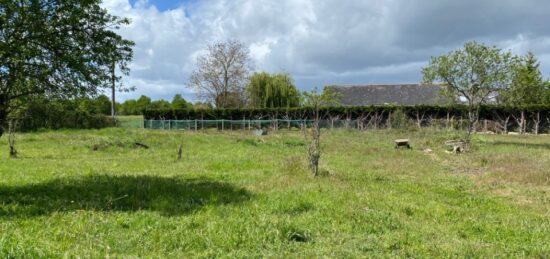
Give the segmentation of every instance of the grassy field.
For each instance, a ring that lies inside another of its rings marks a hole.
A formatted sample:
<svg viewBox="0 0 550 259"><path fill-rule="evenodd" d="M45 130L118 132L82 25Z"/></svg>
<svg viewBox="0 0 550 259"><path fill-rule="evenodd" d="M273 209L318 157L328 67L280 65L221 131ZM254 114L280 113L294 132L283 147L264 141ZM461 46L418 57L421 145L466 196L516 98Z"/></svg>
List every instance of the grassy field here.
<svg viewBox="0 0 550 259"><path fill-rule="evenodd" d="M243 132L205 133L112 128L104 130L62 131L17 135L17 145L20 157L8 160L5 135L0 141L0 257L60 257L65 256L110 257L306 257L550 257L550 136L511 136L475 135L475 148L465 155L445 154L442 141L459 136L456 132L422 131L345 131L323 132L321 166L328 175L312 179L304 168L305 146L299 132L280 131L261 138ZM403 136L411 139L414 150L394 150L392 141ZM183 144L183 160L176 161L176 149ZM134 142L146 143L150 149L136 147Z"/></svg>

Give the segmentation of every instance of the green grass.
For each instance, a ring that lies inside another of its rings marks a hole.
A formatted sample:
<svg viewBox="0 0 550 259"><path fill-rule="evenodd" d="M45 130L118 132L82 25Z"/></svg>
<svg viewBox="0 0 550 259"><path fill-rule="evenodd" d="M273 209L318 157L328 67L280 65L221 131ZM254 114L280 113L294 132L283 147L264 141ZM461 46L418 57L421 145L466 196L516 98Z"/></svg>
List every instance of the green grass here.
<svg viewBox="0 0 550 259"><path fill-rule="evenodd" d="M321 166L328 176L311 178L304 167L305 146L299 132L280 131L260 138L244 132L192 132L113 128L101 130L59 131L17 135L17 146L20 156L16 159L8 159L5 137L0 138L0 144L6 151L0 153L0 257L63 257L68 256L97 257L113 256L164 257L413 257L535 257L546 258L550 256L550 136L508 136L476 135L474 149L465 155L446 154L442 142L459 134L451 132L426 131L345 131L323 132ZM395 138L411 138L413 150L394 150L392 143ZM177 147L182 143L184 159L176 161ZM135 147L134 142L146 143L150 149ZM428 147L434 152L423 152Z"/></svg>

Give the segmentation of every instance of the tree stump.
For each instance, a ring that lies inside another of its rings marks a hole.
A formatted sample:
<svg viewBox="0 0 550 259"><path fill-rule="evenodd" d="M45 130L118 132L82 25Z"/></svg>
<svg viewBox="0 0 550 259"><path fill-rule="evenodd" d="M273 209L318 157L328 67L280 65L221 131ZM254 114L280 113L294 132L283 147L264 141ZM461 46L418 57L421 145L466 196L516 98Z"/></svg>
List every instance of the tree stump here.
<svg viewBox="0 0 550 259"><path fill-rule="evenodd" d="M404 148L411 149L411 147L409 143L409 139L398 139L394 141L395 145L396 150L397 149L400 148Z"/></svg>

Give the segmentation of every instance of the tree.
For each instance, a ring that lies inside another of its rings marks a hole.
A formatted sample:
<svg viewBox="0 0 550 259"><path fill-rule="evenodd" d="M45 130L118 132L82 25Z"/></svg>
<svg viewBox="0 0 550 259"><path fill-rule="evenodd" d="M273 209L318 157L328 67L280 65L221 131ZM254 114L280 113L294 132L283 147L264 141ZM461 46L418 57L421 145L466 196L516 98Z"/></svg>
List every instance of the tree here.
<svg viewBox="0 0 550 259"><path fill-rule="evenodd" d="M246 89L248 94L249 104L251 107L258 108L264 108L297 107L300 103L300 98L299 93L295 86L293 85L292 80L288 74L271 74L264 72L259 73L255 73L250 77Z"/></svg>
<svg viewBox="0 0 550 259"><path fill-rule="evenodd" d="M195 70L191 74L189 82L187 86L195 90L197 95L198 99L214 104L216 108L227 108L231 102L235 103L235 96L244 97L244 86L247 77L252 66L248 48L242 43L237 41L228 41L226 42L219 42L208 45L206 54L202 55L197 58Z"/></svg>
<svg viewBox="0 0 550 259"><path fill-rule="evenodd" d="M139 111L137 109L137 101L133 99L129 99L129 100L124 101L120 106L119 110L121 114L128 115L138 115L139 113Z"/></svg>
<svg viewBox="0 0 550 259"><path fill-rule="evenodd" d="M127 64L132 58L132 47L134 43L121 37L114 30L129 23L129 20L108 14L107 10L100 7L100 0L21 0L17 1L2 1L0 8L0 137L8 114L17 107L17 99L36 96L61 97L96 95L100 89L109 87L112 63L117 63L124 74L129 72Z"/></svg>
<svg viewBox="0 0 550 259"><path fill-rule="evenodd" d="M161 110L167 110L171 108L171 103L165 100L161 100L163 99L159 100L152 101L148 107L148 109Z"/></svg>
<svg viewBox="0 0 550 259"><path fill-rule="evenodd" d="M517 62L515 57L509 52L504 52L493 46L488 46L475 42L467 42L462 49L456 50L444 55L436 57L432 57L427 67L422 68L423 83L431 83L437 81L446 85L448 93L452 94L456 99L462 98L466 101L468 109L468 124L466 138L468 143L479 117L479 111L480 105L489 101L496 96L497 92L508 87L512 80L513 70Z"/></svg>
<svg viewBox="0 0 550 259"><path fill-rule="evenodd" d="M515 68L513 72L513 76L510 88L503 91L499 94L499 99L502 103L513 105L536 104L541 104L545 102L545 86L539 67L539 63L533 53L529 52L526 56L521 59L519 63Z"/></svg>
<svg viewBox="0 0 550 259"><path fill-rule="evenodd" d="M311 107L313 112L313 123L311 129L308 130L306 124L302 125L302 130L304 134L304 137L308 147L308 166L313 176L319 176L319 163L321 156L320 137L321 133L320 128L320 121L321 119L320 108L324 106L329 106L338 104L338 98L335 92L330 88L324 88L323 92L320 94L316 88L309 92L305 91L303 94L306 106Z"/></svg>
<svg viewBox="0 0 550 259"><path fill-rule="evenodd" d="M116 119L115 117L117 112L116 91L122 92L126 92L135 91L136 87L134 86L130 87L126 87L121 83L121 79L122 77L116 75L116 62L112 62L114 63L111 66L111 76L110 81L111 79L111 108L110 112L111 116L116 123Z"/></svg>
<svg viewBox="0 0 550 259"><path fill-rule="evenodd" d="M148 97L144 95L141 95L136 102L136 110L138 113L142 113L144 110L148 109L151 103L151 98Z"/></svg>
<svg viewBox="0 0 550 259"><path fill-rule="evenodd" d="M211 109L213 108L211 103L197 102L193 104L193 107L197 109Z"/></svg>
<svg viewBox="0 0 550 259"><path fill-rule="evenodd" d="M176 94L173 98L171 104L171 108L174 109L181 109L190 108L191 106L191 104L186 101L182 96L181 94Z"/></svg>

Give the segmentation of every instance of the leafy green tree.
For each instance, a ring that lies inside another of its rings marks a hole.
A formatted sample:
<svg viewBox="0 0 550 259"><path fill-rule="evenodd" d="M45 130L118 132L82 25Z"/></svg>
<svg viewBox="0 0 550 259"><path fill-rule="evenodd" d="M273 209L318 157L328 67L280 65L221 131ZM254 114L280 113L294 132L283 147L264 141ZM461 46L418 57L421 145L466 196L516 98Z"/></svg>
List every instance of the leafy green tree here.
<svg viewBox="0 0 550 259"><path fill-rule="evenodd" d="M111 106L112 104L110 99L105 95L101 95L94 99L94 101L96 114L100 114L109 115L111 112Z"/></svg>
<svg viewBox="0 0 550 259"><path fill-rule="evenodd" d="M128 24L129 20L111 15L100 6L101 0L21 0L15 1L5 0L0 3L0 137L8 115L14 109L22 98L35 96L66 97L96 94L102 88L109 87L112 64L117 63L122 72L129 73L128 64L132 57L132 47L134 43L121 37L113 30L120 26Z"/></svg>
<svg viewBox="0 0 550 259"><path fill-rule="evenodd" d="M99 114L110 115L111 103L108 97L104 95L101 95L95 98L86 97L74 100L73 102L78 103L78 109L82 112L84 112L92 114Z"/></svg>
<svg viewBox="0 0 550 259"><path fill-rule="evenodd" d="M123 102L118 110L120 111L120 114L127 115L138 115L139 113L139 111L137 109L137 101L134 99L130 99Z"/></svg>
<svg viewBox="0 0 550 259"><path fill-rule="evenodd" d="M171 104L171 108L174 109L180 109L191 108L191 104L186 101L182 96L181 94L176 94L173 98Z"/></svg>
<svg viewBox="0 0 550 259"><path fill-rule="evenodd" d="M246 89L248 94L249 104L251 107L258 108L268 108L291 107L297 107L300 103L300 98L299 93L295 86L293 85L292 80L288 74L271 74L264 72L259 73L255 72L250 78Z"/></svg>
<svg viewBox="0 0 550 259"><path fill-rule="evenodd" d="M148 109L152 109L167 110L171 108L171 103L165 100L160 99L162 100L157 100L153 101L149 104Z"/></svg>
<svg viewBox="0 0 550 259"><path fill-rule="evenodd" d="M446 85L448 93L453 95L457 99L464 99L468 107L468 124L466 138L468 142L479 117L479 109L481 104L488 102L496 96L498 92L508 87L512 81L514 69L517 63L517 58L508 51L503 51L493 46L489 46L475 42L467 42L462 49L456 50L444 55L436 57L432 57L428 65L422 69L423 83L432 83L435 81Z"/></svg>
<svg viewBox="0 0 550 259"><path fill-rule="evenodd" d="M546 96L545 100L545 104L550 104L550 81L548 80L544 82L545 92L546 92L545 96Z"/></svg>
<svg viewBox="0 0 550 259"><path fill-rule="evenodd" d="M526 56L522 58L519 64L514 68L512 81L510 87L499 94L499 100L503 103L512 105L535 104L541 104L545 102L545 97L546 91L544 82L539 67L539 63L533 53L529 52Z"/></svg>
<svg viewBox="0 0 550 259"><path fill-rule="evenodd" d="M301 100L302 106L310 107L314 107L318 106L320 107L335 106L341 106L340 99L341 95L337 92L333 86L326 86L320 94L316 88L312 91L304 91L301 96Z"/></svg>
<svg viewBox="0 0 550 259"><path fill-rule="evenodd" d="M148 97L144 95L141 95L136 102L136 111L141 114L144 110L148 109L151 103L151 98Z"/></svg>

